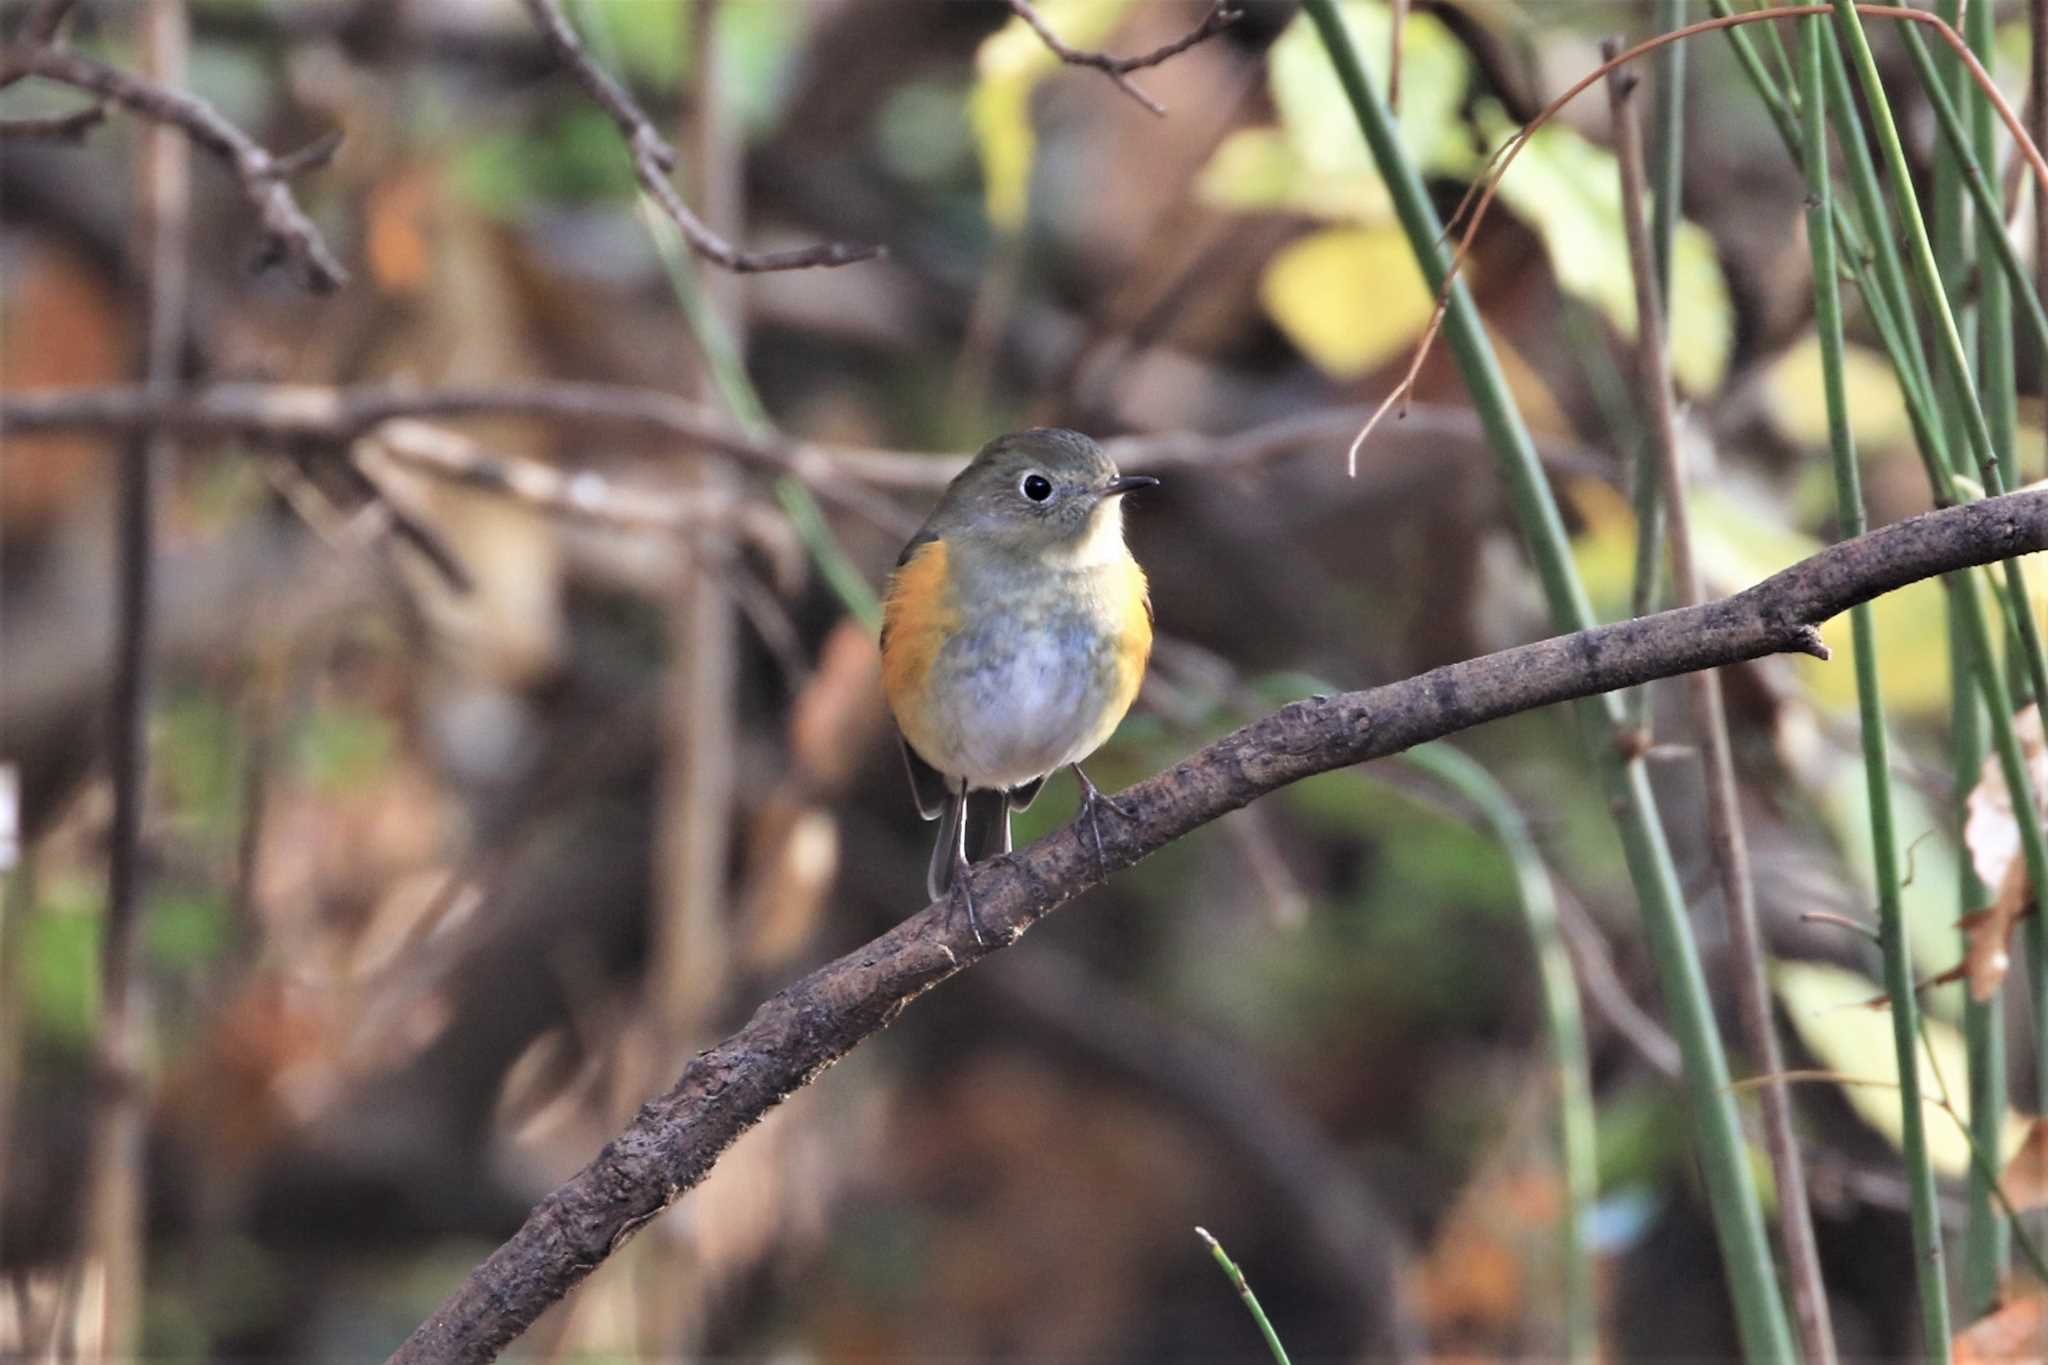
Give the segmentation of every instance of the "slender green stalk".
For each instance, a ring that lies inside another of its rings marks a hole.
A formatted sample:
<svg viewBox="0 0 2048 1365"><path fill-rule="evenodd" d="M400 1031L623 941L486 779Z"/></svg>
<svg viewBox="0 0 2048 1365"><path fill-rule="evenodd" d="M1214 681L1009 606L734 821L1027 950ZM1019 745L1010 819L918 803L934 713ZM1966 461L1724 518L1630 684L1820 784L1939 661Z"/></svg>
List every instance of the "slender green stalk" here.
<svg viewBox="0 0 2048 1365"><path fill-rule="evenodd" d="M1928 1159L1918 1064L1918 1007L1901 903L1902 881L1872 614L1865 604L1850 613L1886 987L1890 996L1901 1091L1903 1156L1908 1184L1924 1350L1930 1359L1947 1360L1951 1333L1933 1172ZM1866 527L1843 368L1842 322L1832 233L1826 229L1832 205L1823 86L1823 52L1830 45L1824 20L1817 16L1803 22L1802 105L1815 302L1841 536L1859 536Z"/></svg>
<svg viewBox="0 0 2048 1365"><path fill-rule="evenodd" d="M1883 191L1841 50L1830 43L1823 54L1831 113L1866 241L1871 245L1872 262L1881 287L1879 291L1864 290L1867 299L1879 296L1897 326L1901 349L1894 354L1894 364L1910 370L1921 393L1931 397L1932 377L1917 330L1912 326L1914 308L1907 270L1884 204ZM1945 442L1932 450L1923 445L1923 457L1937 462L1938 468L1929 470L1939 489L1948 483L1949 456Z"/></svg>
<svg viewBox="0 0 2048 1365"><path fill-rule="evenodd" d="M1787 88L1796 88L1798 84L1790 54L1784 42L1778 23L1766 23L1758 26L1761 40L1770 50L1781 80ZM1768 7L1772 0L1750 0L1748 7L1752 11Z"/></svg>
<svg viewBox="0 0 2048 1365"><path fill-rule="evenodd" d="M1657 51L1653 92L1650 168L1653 217L1651 231L1659 295L1668 315L1676 229L1680 219L1683 180L1684 110L1686 43L1674 41ZM1670 32L1684 25L1688 18L1689 0L1657 0L1654 24L1658 33Z"/></svg>
<svg viewBox="0 0 2048 1365"><path fill-rule="evenodd" d="M1503 849L1512 869L1516 898L1532 940L1558 1086L1559 1151L1564 1180L1566 1210L1560 1221L1560 1249L1564 1263L1566 1359L1589 1364L1598 1358L1598 1309L1592 1259L1584 1234L1597 1197L1597 1139L1588 1060L1578 990L1571 959L1561 933L1552 881L1516 804L1483 766L1450 744L1431 743L1406 752L1401 758L1452 790L1477 811Z"/></svg>
<svg viewBox="0 0 2048 1365"><path fill-rule="evenodd" d="M1995 1204L1996 1174L1973 1162L1968 1185L1968 1218L1964 1243L1960 1309L1963 1319L1973 1322L1997 1305L2011 1261L2011 1240L2007 1221ZM1995 1154L1999 1151L2002 1125L2007 1106L2005 1037L2000 999L1984 1002L1966 1000L1963 1021L1968 1061L1968 1085L1973 1145ZM1958 830L1966 817L1965 805L1988 750L1984 732L1981 698L1963 682L1978 665L1970 655L1968 639L1953 621L1951 629L1953 745L1956 786L1953 814ZM1958 892L1959 918L1990 903L1989 891L1978 878L1971 858L1961 857ZM1961 946L1967 952L1969 938L1964 933Z"/></svg>
<svg viewBox="0 0 2048 1365"><path fill-rule="evenodd" d="M1970 375L1953 315L1940 285L1932 249L1918 207L1907 163L1864 30L1852 0L1833 0L1836 29L1855 66L1878 131L1904 227L1909 235L1915 278L1939 325L1938 350L1946 363L1948 376L1963 396L1965 424L1978 470L1988 490L2003 491L2002 468ZM1961 607L1974 657L1986 663L1977 673L1990 713L1993 743L2016 811L2036 810L2032 783L2014 730L2011 692L2001 671L1988 663L1994 657L1990 635L1977 598L1974 574L1957 574L1949 578L1952 608ZM2005 563L2007 617L2017 636L2037 696L2048 696L2048 667L2017 560ZM2048 836L2037 818L2017 821L2029 879L2035 888L2048 887ZM2038 915L2030 924L2028 936L2037 1006L2048 1006L2048 935L2038 927ZM2048 1048L2036 1048L2040 1081L2048 1084ZM1943 492L1953 502L1957 492L1952 477Z"/></svg>
<svg viewBox="0 0 2048 1365"><path fill-rule="evenodd" d="M1660 302L1668 314L1676 228L1680 219L1683 172L1683 120L1686 44L1673 42L1656 52L1651 158L1651 242L1656 266L1655 279ZM1663 560L1664 511L1659 496L1661 485L1650 464L1646 433L1632 415L1627 427L1634 435L1628 446L1635 451L1631 489L1637 533L1632 610L1638 616L1654 609ZM1688 0L1657 0L1656 28L1666 33L1685 24ZM1636 689L1631 707L1637 726L1647 729L1651 688Z"/></svg>
<svg viewBox="0 0 2048 1365"><path fill-rule="evenodd" d="M1832 1328L1787 1087L1777 1077L1784 1067L1776 1030L1719 672L1705 669L1684 679L1703 778L1708 846L1721 891L1728 938L1727 973L1733 984L1740 1038L1763 1082L1758 1089L1765 1147L1776 1182L1780 1234L1793 1320L1808 1365L1831 1365L1835 1358ZM1693 544L1662 311L1654 279L1654 258L1643 210L1646 178L1640 132L1630 97L1632 85L1622 73L1610 73L1607 83L1621 183L1624 226L1637 306L1637 386L1644 402L1666 504L1674 601L1695 606L1706 596ZM1610 40L1601 51L1611 59L1617 46Z"/></svg>
<svg viewBox="0 0 2048 1365"><path fill-rule="evenodd" d="M1204 1229L1197 1226L1196 1233L1208 1246L1214 1259L1223 1270L1251 1314L1260 1331L1269 1351L1277 1365L1290 1365L1289 1358L1279 1338L1241 1270L1225 1251L1218 1240Z"/></svg>
<svg viewBox="0 0 2048 1365"><path fill-rule="evenodd" d="M1722 1046L1680 888L1642 762L1627 760L1612 742L1614 725L1625 715L1618 699L1603 695L1580 709L1615 807L1617 824L1674 1032L1680 1043L1699 1155L1745 1354L1750 1361L1790 1361L1794 1355L1754 1181L1738 1125ZM1381 100L1368 81L1333 0L1304 0L1394 203L1398 218L1431 288L1447 292L1444 334L1499 463L1503 480L1559 630L1575 629L1593 617L1572 562L1562 520L1463 279L1448 279L1441 224Z"/></svg>
<svg viewBox="0 0 2048 1365"><path fill-rule="evenodd" d="M731 332L699 284L695 265L674 224L643 192L639 205L641 216L721 400L746 429L756 435L772 431L773 425ZM847 554L806 486L787 476L777 482L776 494L825 584L833 591L848 612L870 630L880 630L881 607L866 578Z"/></svg>
<svg viewBox="0 0 2048 1365"><path fill-rule="evenodd" d="M1957 120L1936 100L1936 112L1953 152L1969 154L1965 172L1975 203L1979 264L1979 383L2006 487L2018 487L2016 385L2012 330L2012 302L2017 297L2041 347L2048 348L2048 321L2033 283L2014 250L1984 168L1998 165L2002 130L1989 101L1969 83L1957 86L1971 116L1967 147L1958 136ZM1994 1200L1995 1180L1986 1180L1985 1162L1973 1162L1968 1183L1968 1219L1963 1250L1961 1316L1971 1322L1996 1307L2011 1260L2011 1228ZM2000 1002L1968 1000L1965 1005L1964 1024L1973 1143L1996 1166L2006 1108L2005 1043ZM1986 750L1979 700L1963 681L1979 666L1952 622L1951 629L1957 828L1961 829L1967 795L1978 780ZM1965 17L1966 38L1988 70L1994 70L1996 32L1993 4L1970 4ZM1966 914L1990 902L1969 857L1960 858L1960 910ZM2009 679L2017 694L2024 684L2021 649L2008 645ZM1982 263L1996 254L2003 270L1983 270Z"/></svg>
<svg viewBox="0 0 2048 1365"><path fill-rule="evenodd" d="M1948 155L1935 159L1937 211L1935 223L1937 252L1951 267L1947 273L1952 299L1966 298L1974 264L1979 270L1977 301L1985 315L1984 328L1990 333L1994 294L2004 322L1999 334L2010 332L2015 297L2037 345L2048 347L2048 313L2035 291L2028 271L2001 225L2002 207L1983 167L1996 165L1997 121L1989 104L1965 76L1961 83L1972 114L1972 127L1966 129L1938 67L1916 25L1903 25L1906 47L1929 100ZM1964 245L1963 215L1942 205L1960 188L1969 194L1977 216L1974 248ZM2009 434L2001 440L1992 403L1986 414L2002 462L2015 453ZM2000 470L2007 486L2017 486L2016 470ZM1957 302L1959 322L1970 309ZM1948 234L1941 229L1952 217L1956 226ZM1964 325L1966 344L1975 329ZM1996 259L1998 270L1986 268L1985 262ZM1959 68L1945 47L1941 53ZM2004 349L2009 360L2009 339Z"/></svg>

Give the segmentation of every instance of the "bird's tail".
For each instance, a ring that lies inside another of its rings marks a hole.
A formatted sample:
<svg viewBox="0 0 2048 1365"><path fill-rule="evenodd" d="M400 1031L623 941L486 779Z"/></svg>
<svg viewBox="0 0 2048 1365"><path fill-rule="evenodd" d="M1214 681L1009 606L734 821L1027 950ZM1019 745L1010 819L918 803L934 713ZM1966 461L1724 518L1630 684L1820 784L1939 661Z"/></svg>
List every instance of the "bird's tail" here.
<svg viewBox="0 0 2048 1365"><path fill-rule="evenodd" d="M1010 806L1008 795L1002 791L971 789L963 793L949 793L929 867L927 886L931 900L946 898L951 889L955 868L954 852L961 838L961 827L965 822L965 852L970 863L1011 851Z"/></svg>

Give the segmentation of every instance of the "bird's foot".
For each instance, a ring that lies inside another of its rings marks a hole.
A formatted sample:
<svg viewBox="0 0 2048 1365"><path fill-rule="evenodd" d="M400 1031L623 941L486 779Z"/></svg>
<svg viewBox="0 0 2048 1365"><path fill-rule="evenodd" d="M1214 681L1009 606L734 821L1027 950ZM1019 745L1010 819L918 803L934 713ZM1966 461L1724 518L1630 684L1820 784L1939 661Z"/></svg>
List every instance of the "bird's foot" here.
<svg viewBox="0 0 2048 1365"><path fill-rule="evenodd" d="M979 923L970 882L971 865L962 850L956 850L948 898L949 909L948 918L963 911L977 946L986 946L986 940Z"/></svg>
<svg viewBox="0 0 2048 1365"><path fill-rule="evenodd" d="M1092 781L1078 763L1070 765L1082 789L1081 816L1087 820L1094 843L1100 876L1105 879L1109 874L1099 815L1100 808L1107 807L1128 821L1136 819L1136 811L1127 804L1102 792Z"/></svg>

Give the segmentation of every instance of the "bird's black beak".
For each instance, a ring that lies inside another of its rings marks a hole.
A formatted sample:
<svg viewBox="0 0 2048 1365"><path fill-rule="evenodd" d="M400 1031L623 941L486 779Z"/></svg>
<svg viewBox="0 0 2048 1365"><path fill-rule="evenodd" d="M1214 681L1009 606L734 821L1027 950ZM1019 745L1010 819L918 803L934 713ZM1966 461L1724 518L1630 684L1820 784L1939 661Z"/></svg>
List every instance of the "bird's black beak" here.
<svg viewBox="0 0 2048 1365"><path fill-rule="evenodd" d="M1143 475L1122 475L1110 481L1104 486L1103 496L1113 496L1125 494L1136 490L1158 486L1160 482L1159 478Z"/></svg>

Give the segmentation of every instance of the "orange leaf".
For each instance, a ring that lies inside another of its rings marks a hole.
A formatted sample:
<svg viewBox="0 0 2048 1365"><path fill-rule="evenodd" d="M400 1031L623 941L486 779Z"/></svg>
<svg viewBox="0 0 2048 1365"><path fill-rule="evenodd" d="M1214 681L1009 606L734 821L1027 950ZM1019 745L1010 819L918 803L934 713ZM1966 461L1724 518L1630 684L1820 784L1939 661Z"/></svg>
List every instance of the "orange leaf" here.
<svg viewBox="0 0 2048 1365"><path fill-rule="evenodd" d="M2048 1205L2048 1119L2036 1118L2029 1123L2026 1137L2001 1174L2000 1183L2015 1211L2022 1212Z"/></svg>
<svg viewBox="0 0 2048 1365"><path fill-rule="evenodd" d="M2044 1344L2048 1344L2048 1314L2043 1313L2048 1301L2038 1294L2014 1301L1974 1323L1954 1338L1953 1365L1989 1365L1993 1362L2038 1361L2045 1355Z"/></svg>

